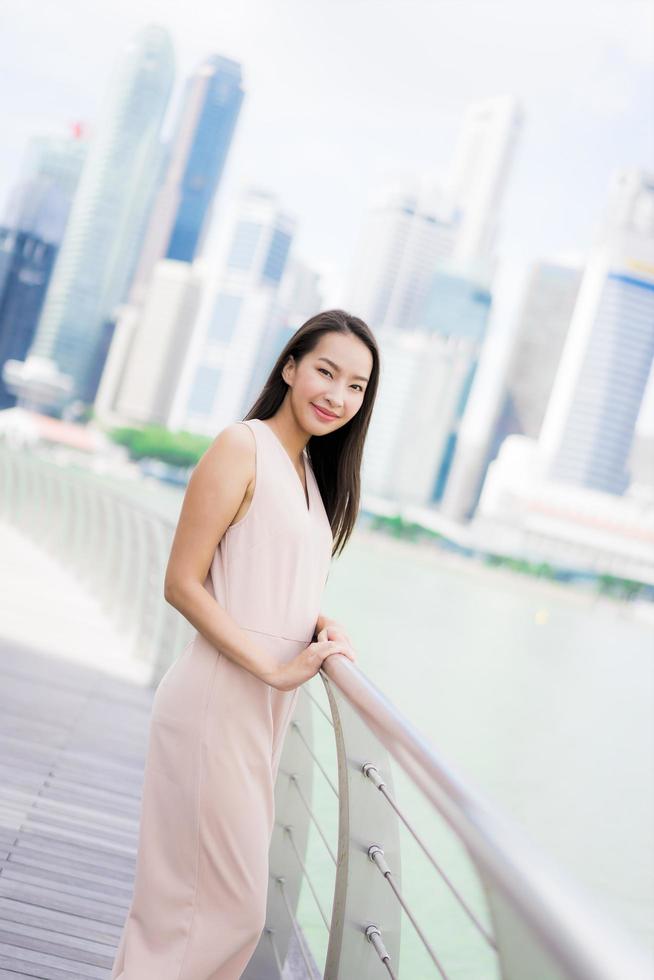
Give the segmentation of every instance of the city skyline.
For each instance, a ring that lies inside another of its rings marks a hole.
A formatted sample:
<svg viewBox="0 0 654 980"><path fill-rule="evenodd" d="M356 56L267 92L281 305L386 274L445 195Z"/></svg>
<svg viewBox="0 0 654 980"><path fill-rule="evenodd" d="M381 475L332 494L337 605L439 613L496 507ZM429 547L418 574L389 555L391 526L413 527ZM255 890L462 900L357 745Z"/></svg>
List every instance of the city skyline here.
<svg viewBox="0 0 654 980"><path fill-rule="evenodd" d="M412 166L412 176L427 181L429 188L429 201L443 208L437 215L431 213L431 203L424 218L436 227L444 224L461 225L451 244L454 251L453 259L460 259L459 252L463 248L466 263L482 259L489 272L493 269L489 298L490 319L484 316L484 322L488 321L488 328L484 327L485 340L481 350L481 366L480 377L475 384L473 402L484 404L484 426L489 415L487 410L492 401L492 391L484 390L483 376L488 376L488 370L483 370L492 350L496 351L508 337L507 328L512 317L507 302L507 296L515 304L521 290L520 262L524 270L525 261L533 266L538 258L562 263L561 252L545 256L528 255L525 248L516 263L515 254L511 263L511 248L507 262L506 235L502 235L505 208L504 203L505 191L515 183L515 157L519 158L523 142L522 133L526 112L520 99L512 96L491 96L468 103L464 108L456 137L448 148L448 163L442 167L439 174ZM164 123L159 135L164 141L168 140L165 152L175 154L184 151L178 139L179 119L186 116L187 100L183 93L189 93L193 76L181 75L177 50L172 50L176 42L166 27L158 26L151 19L146 27L139 27L136 36L168 37L169 91L176 89L177 93L157 114ZM411 330L414 325L405 301L399 303L394 301L393 310L386 319L377 311L377 306L362 301L357 291L355 299L345 294L339 304L354 309L370 322L373 329L381 330L393 325L399 330ZM247 187L256 187L256 183L246 172L239 172L236 187L232 187L229 194L222 193L222 202L218 202L217 214L218 218L208 237L207 246L202 255L211 264L216 264L215 246L225 228L231 205ZM73 220L76 215L79 220L84 187L88 184L91 173L95 179L97 167L90 167L90 161L83 174L82 187L76 199L70 232L62 246L62 253L56 269L52 287L48 291L43 319L44 323L57 292L54 288L61 278L61 271L66 265L63 260L69 253L77 255L77 228ZM414 237L416 267L404 261L407 284L411 293L422 294L416 277L422 268L431 265L431 260L426 260L426 242L422 233ZM105 131L109 120L100 113L101 122L97 120L91 127L90 160L96 157L103 162L106 155L103 150L98 157L101 142L108 138L115 121L111 120L111 127ZM301 229L305 215L293 212L283 195L275 191L273 180L260 178L257 192L274 196L290 214L295 214L294 221ZM116 116L117 121L124 115L130 131L136 133L142 124L137 123L130 117L153 111L141 105L142 100L140 94L131 109L126 103L125 112ZM235 70L241 78L241 64L225 54L205 55L196 69L196 79L204 76L208 56ZM289 102L279 100L268 122L284 124L285 112L290 112L293 100L289 95ZM36 353L42 356L45 342L51 343L52 324L48 321L48 339L42 322L34 345ZM605 223L607 202L604 194L602 205L597 207L592 224L593 235L591 240L596 238L597 229ZM365 260L357 272L357 278L364 282L378 264L374 258L366 253ZM644 169L630 168L623 164L611 172L611 179L618 173L642 174L642 179L651 186L652 177ZM394 78L399 87L406 81L401 72L402 50L400 45L396 45L398 56ZM168 190L174 197L178 194L179 165L171 163L174 179ZM377 195L380 184L372 175L368 188L364 206L368 205L370 195ZM461 429L470 429L474 413L465 411ZM277 14L292 7L295 0L287 0L274 9ZM71 332L67 325L66 336L55 338L58 344L69 344ZM394 256L396 251L395 230L388 245ZM491 380L494 386L501 378L501 372L493 371ZM157 226L162 222L158 207L152 221ZM173 254L168 250L168 257L189 259L194 256L190 253L184 256ZM108 185L113 193L118 193L118 183L110 180ZM199 177L197 174L192 180L193 192L196 196ZM610 112L615 111L616 101L615 97L607 102ZM584 255L578 255L577 263L581 268L586 264ZM470 365L470 379L476 374L476 361ZM408 8L413 14L418 8L424 9L424 5L415 4ZM530 206L527 210L535 225L534 207ZM308 256L296 246L295 252L303 259ZM402 213L413 214L413 209L402 206ZM356 8L360 10L367 7L367 1L363 0ZM180 113L180 92L184 101L184 110ZM378 269L384 281L388 270ZM533 200L543 202L537 193L532 195ZM398 187L403 186L396 173L395 180ZM326 305L335 305L331 299L328 295ZM407 104L413 109L413 101L408 97ZM274 49L275 41L274 35L269 48ZM119 173L122 163L113 165ZM163 240L157 253L163 254ZM205 202L205 207L213 196L213 191ZM253 0L249 9L256 9L256 4ZM602 9L606 11L611 4L605 3ZM570 260L570 241L568 244L568 260ZM619 151L624 162L623 150L620 146ZM507 1L503 9L508 10L510 5ZM412 182L408 181L403 187L410 187ZM97 187L91 197L95 201ZM500 228L499 241L495 231ZM143 67L147 68L150 64L149 59ZM422 300L418 300L416 305L421 306ZM471 4L469 9L474 9L476 4ZM464 401L459 407L464 411ZM466 383L466 390L470 390L470 385ZM450 439L454 439L454 433L450 433ZM120 301L118 295L113 303ZM173 62L176 69L173 77ZM320 271L321 267L317 262L316 267ZM355 100L359 93L354 91ZM246 81L248 76L246 67L245 72ZM411 172L405 168L405 175ZM353 271L349 262L349 272ZM459 316L465 315L459 310ZM162 147L159 157L164 152ZM564 53L567 47L563 44ZM98 361L97 370L101 367ZM375 234L375 242L379 236ZM148 288L144 280L144 288ZM377 292L376 286L372 294ZM402 152L407 148L401 147Z"/></svg>
<svg viewBox="0 0 654 980"><path fill-rule="evenodd" d="M299 218L297 252L325 273L327 305L339 299L354 253L370 190L387 175L423 173L444 177L465 105L474 99L504 93L517 95L525 106L525 133L511 179L499 235L499 255L516 264L574 252L582 262L603 207L610 174L616 167L649 165L653 131L646 112L653 68L647 40L650 7L635 0L525 11L514 3L443 5L438 9L422 2L403 4L403 19L396 17L398 4L374 3L367 2L315 4L308 9L294 0L282 0L270 8L257 0L215 11L198 7L190 19L169 2L101 5L91 12L76 1L55 9L13 4L2 57L12 94L12 113L5 113L5 153L0 164L0 193L4 202L19 173L25 140L43 130L61 129L79 118L92 130L108 75L129 33L151 18L172 30L177 56L175 91L165 125L169 135L185 79L210 49L244 63L246 103L218 199L217 215L243 182L268 185ZM63 59L51 36L66 28L67 57Z"/></svg>

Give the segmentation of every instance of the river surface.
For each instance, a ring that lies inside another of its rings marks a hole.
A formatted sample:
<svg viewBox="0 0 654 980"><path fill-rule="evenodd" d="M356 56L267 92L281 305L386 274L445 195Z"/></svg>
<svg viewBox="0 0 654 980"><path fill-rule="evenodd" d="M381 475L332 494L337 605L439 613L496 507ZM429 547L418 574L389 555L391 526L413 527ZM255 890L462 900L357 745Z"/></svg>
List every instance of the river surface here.
<svg viewBox="0 0 654 980"><path fill-rule="evenodd" d="M356 533L330 572L322 611L344 623L354 643L358 665L430 741L435 748L487 801L515 823L544 856L574 880L592 902L645 948L654 951L654 636L651 625L634 618L630 605L445 554L435 549L364 530ZM450 976L475 980L497 976L494 959L408 833L401 833L402 885L429 940ZM395 790L442 866L486 923L484 901L461 847L394 765ZM439 976L431 961L421 952L413 927L406 919L402 924L401 975L413 980ZM316 734L330 741L327 725L316 722ZM333 793L320 794L327 810ZM316 918L313 936L323 934Z"/></svg>

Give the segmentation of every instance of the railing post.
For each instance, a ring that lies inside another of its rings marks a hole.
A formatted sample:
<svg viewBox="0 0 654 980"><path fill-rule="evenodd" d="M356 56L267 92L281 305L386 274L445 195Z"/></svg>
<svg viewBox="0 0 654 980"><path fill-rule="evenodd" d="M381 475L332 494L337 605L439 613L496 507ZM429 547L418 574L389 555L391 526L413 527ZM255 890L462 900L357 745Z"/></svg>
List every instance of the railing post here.
<svg viewBox="0 0 654 980"><path fill-rule="evenodd" d="M246 970L242 975L242 980L278 980L280 975L275 962L274 950L283 964L286 958L293 929L288 909L281 892L281 885L293 915L296 915L303 874L296 852L304 859L309 831L309 817L301 797L311 805L313 790L313 766L311 758L300 738L300 732L307 745L313 744L313 733L311 705L307 696L300 690L284 744L275 787L275 820L269 854L269 878L265 929ZM294 780L300 786L302 796L298 792Z"/></svg>
<svg viewBox="0 0 654 980"><path fill-rule="evenodd" d="M333 718L338 764L339 807L338 858L330 935L324 976L325 980L379 980L383 968L374 947L367 938L366 929L376 926L390 955L391 964L397 972L399 960L401 915L395 896L369 855L369 849L375 844L381 847L399 888L401 880L400 843L397 817L364 771L365 764L373 764L392 793L393 787L389 756L374 735L321 670Z"/></svg>

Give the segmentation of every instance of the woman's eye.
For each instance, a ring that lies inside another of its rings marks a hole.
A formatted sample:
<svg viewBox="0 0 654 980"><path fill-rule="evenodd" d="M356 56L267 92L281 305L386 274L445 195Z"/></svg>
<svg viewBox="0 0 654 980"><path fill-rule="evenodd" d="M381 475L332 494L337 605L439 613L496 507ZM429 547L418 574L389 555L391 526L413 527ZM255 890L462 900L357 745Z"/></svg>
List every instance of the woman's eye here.
<svg viewBox="0 0 654 980"><path fill-rule="evenodd" d="M316 370L320 371L324 371L327 375L331 377L332 376L330 371L321 367L320 367ZM356 384L352 386L362 392L363 390L362 386L357 384Z"/></svg>

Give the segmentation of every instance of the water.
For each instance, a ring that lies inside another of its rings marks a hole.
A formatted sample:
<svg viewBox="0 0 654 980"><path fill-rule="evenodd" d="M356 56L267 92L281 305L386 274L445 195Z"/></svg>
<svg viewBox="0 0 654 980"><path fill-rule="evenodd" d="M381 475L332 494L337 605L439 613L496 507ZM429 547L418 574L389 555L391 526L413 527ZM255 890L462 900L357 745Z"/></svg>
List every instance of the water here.
<svg viewBox="0 0 654 980"><path fill-rule="evenodd" d="M359 666L475 788L520 826L535 845L578 882L594 902L636 940L654 951L654 646L651 628L635 620L627 606L497 569L491 569L378 534L362 532L352 539L330 573L322 611L344 623L354 643ZM402 835L402 884L431 942L452 976L478 979L495 976L494 962L408 835ZM397 793L478 915L487 922L483 899L459 846L393 766ZM437 976L436 969L422 952L409 922L402 923L401 972L413 980ZM324 955L325 937L306 894L301 905L314 946ZM329 878L321 849L312 841L312 869ZM328 793L318 797L329 808Z"/></svg>

